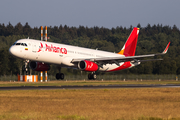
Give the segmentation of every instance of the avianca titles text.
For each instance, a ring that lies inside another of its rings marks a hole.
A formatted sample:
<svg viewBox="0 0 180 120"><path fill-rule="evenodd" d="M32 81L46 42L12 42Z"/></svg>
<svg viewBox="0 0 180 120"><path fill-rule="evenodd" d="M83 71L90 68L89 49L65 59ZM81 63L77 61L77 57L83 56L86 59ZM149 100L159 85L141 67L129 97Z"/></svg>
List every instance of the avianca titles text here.
<svg viewBox="0 0 180 120"><path fill-rule="evenodd" d="M50 45L46 44L42 45L44 44L40 42L41 46L40 46L38 51L36 52L41 52L43 48L44 50L45 48L45 51L57 53L67 54L67 49L66 48L54 46L51 44ZM44 48L44 46L45 46L45 47Z"/></svg>

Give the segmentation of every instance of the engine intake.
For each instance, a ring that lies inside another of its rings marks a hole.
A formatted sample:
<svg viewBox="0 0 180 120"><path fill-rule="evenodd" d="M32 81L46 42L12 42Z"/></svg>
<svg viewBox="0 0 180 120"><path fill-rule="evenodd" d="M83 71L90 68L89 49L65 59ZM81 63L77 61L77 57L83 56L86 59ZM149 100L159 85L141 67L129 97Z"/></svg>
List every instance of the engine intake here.
<svg viewBox="0 0 180 120"><path fill-rule="evenodd" d="M45 63L39 62L37 62L31 61L29 65L32 70L37 71L46 71L50 70L50 65Z"/></svg>
<svg viewBox="0 0 180 120"><path fill-rule="evenodd" d="M79 69L86 71L93 72L93 71L97 71L98 69L98 65L96 63L86 60L82 60L84 61L80 61L78 64Z"/></svg>

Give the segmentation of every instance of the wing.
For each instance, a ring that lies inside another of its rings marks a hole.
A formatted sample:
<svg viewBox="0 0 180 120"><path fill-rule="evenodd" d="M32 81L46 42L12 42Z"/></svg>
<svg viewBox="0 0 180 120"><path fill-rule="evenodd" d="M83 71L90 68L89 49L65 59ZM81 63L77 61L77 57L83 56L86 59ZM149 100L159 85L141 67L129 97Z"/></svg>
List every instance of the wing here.
<svg viewBox="0 0 180 120"><path fill-rule="evenodd" d="M165 49L162 53L154 54L144 55L132 56L124 57L126 56L121 57L123 56L119 57L107 57L97 58L83 59L84 58L78 59L72 59L72 63L78 62L83 60L87 60L99 63L100 64L111 64L115 63L115 64L119 65L120 62L132 61L137 62L135 61L140 62L150 61L159 60L163 60L161 59L156 59L144 60L140 60L138 59L149 57L153 57L166 54L168 50L170 43L171 42L169 42Z"/></svg>

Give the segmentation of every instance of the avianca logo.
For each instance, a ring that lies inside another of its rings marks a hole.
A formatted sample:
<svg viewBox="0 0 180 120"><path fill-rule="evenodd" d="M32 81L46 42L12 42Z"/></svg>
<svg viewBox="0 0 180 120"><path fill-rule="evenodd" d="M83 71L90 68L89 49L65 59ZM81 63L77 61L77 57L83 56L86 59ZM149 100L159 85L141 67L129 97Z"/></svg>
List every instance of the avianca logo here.
<svg viewBox="0 0 180 120"><path fill-rule="evenodd" d="M40 43L41 45L38 51L38 52L42 51L43 47L45 50L46 51L57 53L67 54L67 49L66 48L62 48L51 45L53 44L49 45L45 44L45 46L44 48L42 43Z"/></svg>
<svg viewBox="0 0 180 120"><path fill-rule="evenodd" d="M88 68L92 68L93 67L93 63L91 61L91 65L88 65Z"/></svg>

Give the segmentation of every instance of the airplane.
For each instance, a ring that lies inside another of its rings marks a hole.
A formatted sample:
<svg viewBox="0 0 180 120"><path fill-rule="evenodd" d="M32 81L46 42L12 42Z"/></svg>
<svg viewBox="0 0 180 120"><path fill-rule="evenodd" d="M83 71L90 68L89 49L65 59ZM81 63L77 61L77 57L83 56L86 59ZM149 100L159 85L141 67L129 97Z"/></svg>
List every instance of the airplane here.
<svg viewBox="0 0 180 120"><path fill-rule="evenodd" d="M25 60L30 60L30 61L29 65L32 70L39 71L48 71L50 68L50 64L54 64L58 66L59 71L60 72L56 74L56 79L58 80L59 79L63 80L64 79L64 75L61 71L61 67L75 68L80 69L80 70L89 72L88 77L89 80L97 78L96 73L97 71L106 72L110 72L127 69L127 68L131 68L140 64L141 62L159 60L163 60L161 59L157 59L141 60L141 58L158 56L159 55L163 55L167 53L170 43L170 41L167 45L163 52L161 53L145 55L139 55L135 56L135 52L139 33L139 28L135 27L134 27L132 31L120 52L116 53L99 50L80 47L75 46L56 43L43 41L32 39L21 39L16 41L9 49L9 51L12 55Z"/></svg>

